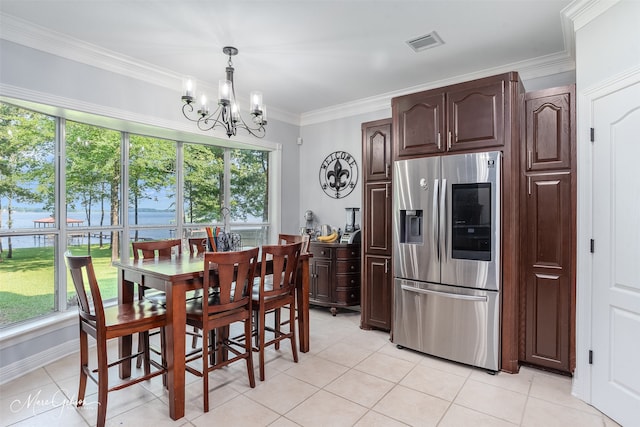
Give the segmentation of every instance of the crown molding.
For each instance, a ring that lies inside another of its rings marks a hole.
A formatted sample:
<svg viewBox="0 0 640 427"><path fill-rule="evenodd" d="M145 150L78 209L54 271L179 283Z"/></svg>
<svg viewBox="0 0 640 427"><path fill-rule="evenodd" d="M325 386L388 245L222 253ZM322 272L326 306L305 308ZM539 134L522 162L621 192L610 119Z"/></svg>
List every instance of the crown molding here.
<svg viewBox="0 0 640 427"><path fill-rule="evenodd" d="M574 33L600 15L606 11L621 0L575 0L562 10L561 15L567 20L571 21Z"/></svg>
<svg viewBox="0 0 640 427"><path fill-rule="evenodd" d="M575 70L575 60L565 49L565 51L536 58L495 67L411 87L367 98L301 114L300 126L304 126L342 118L391 108L391 99L395 97L422 91L432 89L512 71L517 71L522 79L526 80Z"/></svg>

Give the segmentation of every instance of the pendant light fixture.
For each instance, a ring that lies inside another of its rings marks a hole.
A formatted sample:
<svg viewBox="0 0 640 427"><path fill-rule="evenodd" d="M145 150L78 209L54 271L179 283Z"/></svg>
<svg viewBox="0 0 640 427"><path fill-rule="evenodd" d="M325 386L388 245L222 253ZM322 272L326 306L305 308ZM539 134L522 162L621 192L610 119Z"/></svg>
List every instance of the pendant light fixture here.
<svg viewBox="0 0 640 427"><path fill-rule="evenodd" d="M224 128L228 137L235 136L238 129L243 129L251 135L260 138L264 137L266 133L266 110L262 100L262 93L257 91L251 91L249 109L253 126L248 126L242 117L235 93L234 72L232 57L238 54L238 49L230 46L223 47L223 53L229 57L226 69L226 80L219 80L217 107L211 114L207 97L203 94L200 99L200 105L196 111L194 107L195 94L195 83L189 79L185 80L182 97L183 105L182 110L183 114L187 119L196 123L198 128L204 131L213 130L219 127Z"/></svg>

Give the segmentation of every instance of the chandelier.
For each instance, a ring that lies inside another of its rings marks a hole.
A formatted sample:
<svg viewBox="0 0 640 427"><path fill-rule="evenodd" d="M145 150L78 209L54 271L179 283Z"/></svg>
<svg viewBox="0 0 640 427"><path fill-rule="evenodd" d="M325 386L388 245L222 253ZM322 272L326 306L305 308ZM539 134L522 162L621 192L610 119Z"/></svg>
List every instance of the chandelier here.
<svg viewBox="0 0 640 427"><path fill-rule="evenodd" d="M182 99L184 103L182 107L183 114L187 119L196 123L198 128L203 131L214 130L218 127L222 127L229 138L236 135L237 129L243 129L253 136L260 138L264 137L266 133L265 127L267 123L266 116L266 110L262 102L262 92L252 91L250 95L250 104L249 109L254 127L249 126L242 117L235 93L235 85L233 79L234 70L232 61L232 57L238 54L238 48L228 46L223 48L223 53L229 57L226 69L226 79L219 81L217 108L211 113L206 95L202 94L199 109L194 112L195 83L189 79L185 81Z"/></svg>

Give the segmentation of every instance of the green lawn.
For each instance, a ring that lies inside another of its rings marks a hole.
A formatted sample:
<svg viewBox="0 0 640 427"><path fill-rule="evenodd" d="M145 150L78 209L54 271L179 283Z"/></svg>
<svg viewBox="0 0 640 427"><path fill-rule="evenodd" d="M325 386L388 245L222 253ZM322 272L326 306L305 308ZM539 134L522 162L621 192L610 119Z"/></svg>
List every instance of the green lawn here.
<svg viewBox="0 0 640 427"><path fill-rule="evenodd" d="M48 314L54 311L55 300L54 295L54 261L53 246L45 247L13 249L13 258L7 259L7 249L2 253L2 262L0 262L0 328L5 327L13 323ZM90 248L94 266L104 300L117 297L117 270L111 266L111 249L107 246L100 248L96 244ZM67 292L69 299L75 295L73 283L68 277ZM84 246L81 251L74 249L72 253L87 253ZM67 307L61 307L59 311L64 311Z"/></svg>

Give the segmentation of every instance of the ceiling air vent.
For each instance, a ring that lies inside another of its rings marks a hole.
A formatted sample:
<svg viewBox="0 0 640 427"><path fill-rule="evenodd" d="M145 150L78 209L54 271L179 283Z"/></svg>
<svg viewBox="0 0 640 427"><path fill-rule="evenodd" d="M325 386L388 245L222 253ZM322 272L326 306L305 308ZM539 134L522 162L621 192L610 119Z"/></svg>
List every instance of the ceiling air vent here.
<svg viewBox="0 0 640 427"><path fill-rule="evenodd" d="M426 35L410 40L406 42L415 52L419 52L427 49L441 45L444 43L438 34L434 31Z"/></svg>

